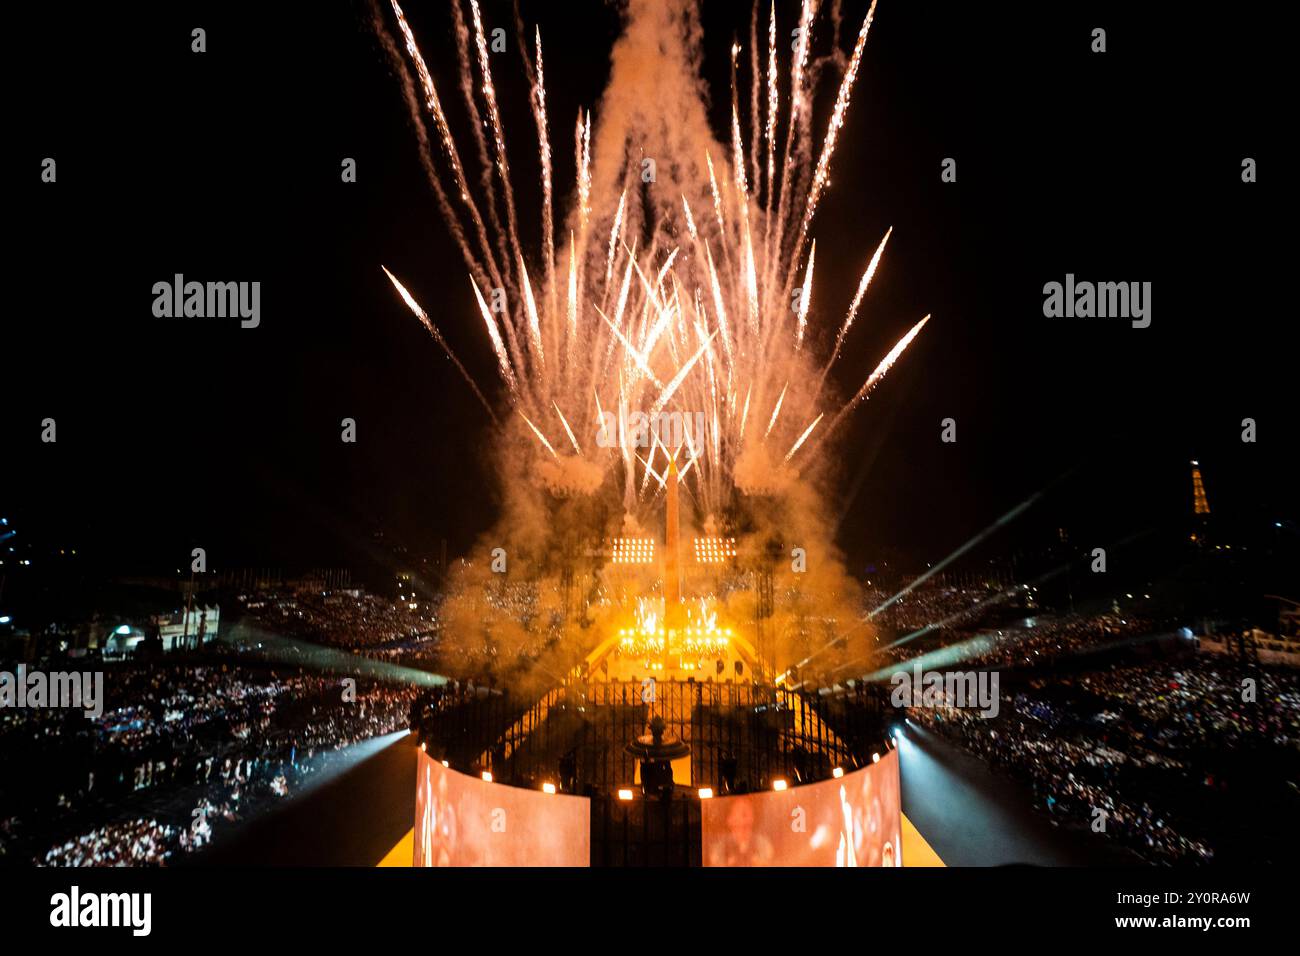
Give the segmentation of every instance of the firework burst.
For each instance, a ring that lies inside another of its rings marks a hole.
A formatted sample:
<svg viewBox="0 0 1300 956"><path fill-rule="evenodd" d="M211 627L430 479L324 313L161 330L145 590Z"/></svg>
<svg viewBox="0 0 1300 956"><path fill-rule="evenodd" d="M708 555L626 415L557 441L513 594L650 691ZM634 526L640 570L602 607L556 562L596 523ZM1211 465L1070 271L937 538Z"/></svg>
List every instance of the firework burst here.
<svg viewBox="0 0 1300 956"><path fill-rule="evenodd" d="M392 12L419 89L415 97L435 132L441 158L435 163L424 133L425 160L442 210L463 257L510 411L500 422L523 422L555 491L594 491L612 471L626 511L633 514L661 488L670 456L677 457L691 493L703 514L725 510L738 493L765 493L780 487L820 454L831 434L895 363L929 318L922 318L901 338L843 407L826 407L823 388L882 258L890 232L876 246L827 356L813 355L815 241L811 233L875 14L874 1L860 26L851 53L813 57L812 40L821 12L818 0L803 0L783 117L774 3L768 11L765 50L759 50L759 8L750 24L748 142L737 82L741 45L731 46L731 127L728 148L706 133L654 140L663 129L607 95L593 133L592 111L579 111L574 129L575 199L558 242L554 217L553 160L540 28L521 52L535 121L540 170L541 249L526 256L519 237L519 215L482 12L477 0L451 0L461 90L475 138L471 146L484 173L475 191L434 81L400 5L392 0ZM629 21L661 33L696 16L689 1L630 0ZM818 141L811 112L819 79L829 64L842 73L833 110ZM402 299L461 370L495 422L499 417L452 352L435 323L392 273L385 270ZM666 433L668 421L702 422L702 428ZM837 3L826 16L839 39Z"/></svg>

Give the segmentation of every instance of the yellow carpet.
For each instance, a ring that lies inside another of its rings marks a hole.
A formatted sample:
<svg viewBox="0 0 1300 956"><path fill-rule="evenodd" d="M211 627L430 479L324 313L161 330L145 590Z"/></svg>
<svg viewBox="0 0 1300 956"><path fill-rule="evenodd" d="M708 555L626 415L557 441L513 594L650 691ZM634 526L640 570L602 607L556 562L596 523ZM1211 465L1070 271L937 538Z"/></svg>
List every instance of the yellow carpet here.
<svg viewBox="0 0 1300 956"><path fill-rule="evenodd" d="M391 849L377 865L379 867L412 867L413 863L414 838L412 829Z"/></svg>
<svg viewBox="0 0 1300 956"><path fill-rule="evenodd" d="M944 863L906 816L902 814L902 849L905 867L944 867ZM413 830L411 830L393 847L376 866L382 867L411 867L413 863Z"/></svg>
<svg viewBox="0 0 1300 956"><path fill-rule="evenodd" d="M947 866L905 815L901 815L902 827L903 860L905 867L944 867Z"/></svg>

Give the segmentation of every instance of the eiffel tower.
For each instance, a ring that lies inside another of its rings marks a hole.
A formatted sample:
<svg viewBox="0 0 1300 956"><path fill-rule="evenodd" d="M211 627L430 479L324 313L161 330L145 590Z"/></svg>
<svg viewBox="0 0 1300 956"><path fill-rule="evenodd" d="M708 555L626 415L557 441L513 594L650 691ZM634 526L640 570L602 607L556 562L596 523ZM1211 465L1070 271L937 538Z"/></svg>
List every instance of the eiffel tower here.
<svg viewBox="0 0 1300 956"><path fill-rule="evenodd" d="M1191 541L1202 547L1206 546L1207 529L1210 510L1200 470L1198 460L1192 460L1193 509L1194 515L1194 526L1190 536Z"/></svg>

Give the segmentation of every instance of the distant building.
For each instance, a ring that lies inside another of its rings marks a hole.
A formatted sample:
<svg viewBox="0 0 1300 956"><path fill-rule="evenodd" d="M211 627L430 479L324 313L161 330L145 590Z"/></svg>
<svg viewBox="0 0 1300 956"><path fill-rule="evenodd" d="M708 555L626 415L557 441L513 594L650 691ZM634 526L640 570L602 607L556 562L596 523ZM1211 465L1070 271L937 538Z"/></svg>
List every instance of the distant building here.
<svg viewBox="0 0 1300 956"><path fill-rule="evenodd" d="M219 624L219 606L208 607L200 606L166 615L158 615L153 618L164 651L169 651L197 647L212 641L217 637Z"/></svg>

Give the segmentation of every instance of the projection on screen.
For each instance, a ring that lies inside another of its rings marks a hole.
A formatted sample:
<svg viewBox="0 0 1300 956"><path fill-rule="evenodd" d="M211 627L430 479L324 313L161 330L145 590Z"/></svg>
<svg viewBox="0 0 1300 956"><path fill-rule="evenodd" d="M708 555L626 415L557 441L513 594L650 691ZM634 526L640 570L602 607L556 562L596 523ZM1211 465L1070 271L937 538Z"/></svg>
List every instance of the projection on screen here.
<svg viewBox="0 0 1300 956"><path fill-rule="evenodd" d="M590 804L587 798L553 794L490 783L452 771L423 752L419 754L414 845L415 867L525 866L534 867L586 867L590 865Z"/></svg>
<svg viewBox="0 0 1300 956"><path fill-rule="evenodd" d="M793 866L806 867L890 867L902 865L899 766L896 750L887 752L879 762L838 779L776 791L704 800L702 804L702 842L704 865L712 867Z"/></svg>

